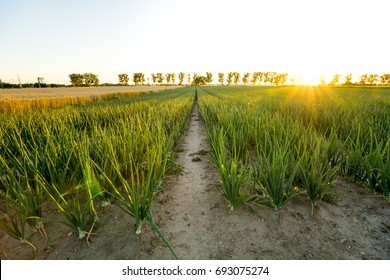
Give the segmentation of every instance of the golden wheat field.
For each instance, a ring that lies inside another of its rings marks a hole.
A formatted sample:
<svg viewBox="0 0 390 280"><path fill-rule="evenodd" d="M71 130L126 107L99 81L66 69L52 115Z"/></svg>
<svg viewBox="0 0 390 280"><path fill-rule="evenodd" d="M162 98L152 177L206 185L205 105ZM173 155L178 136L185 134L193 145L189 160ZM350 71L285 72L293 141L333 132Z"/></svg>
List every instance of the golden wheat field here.
<svg viewBox="0 0 390 280"><path fill-rule="evenodd" d="M119 93L139 92L150 91L158 91L166 88L168 89L178 87L176 86L169 86L165 87L157 86L108 86L106 87L73 87L51 88L38 88L4 89L0 90L0 99L17 98L50 98L67 97L71 96L74 97L97 96L106 94Z"/></svg>
<svg viewBox="0 0 390 280"><path fill-rule="evenodd" d="M31 88L9 89L2 89L0 92L0 113L9 113L24 112L34 110L39 110L64 106L77 105L89 103L95 101L107 101L120 96L130 96L137 95L144 92L152 92L176 88L177 86L111 86L107 87L79 87L57 88Z"/></svg>

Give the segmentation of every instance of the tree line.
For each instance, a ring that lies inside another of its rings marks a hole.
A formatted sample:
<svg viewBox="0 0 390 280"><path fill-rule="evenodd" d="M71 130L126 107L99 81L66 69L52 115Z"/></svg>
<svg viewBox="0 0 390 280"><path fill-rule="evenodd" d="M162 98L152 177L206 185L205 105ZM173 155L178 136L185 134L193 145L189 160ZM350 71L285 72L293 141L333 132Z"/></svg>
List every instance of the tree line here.
<svg viewBox="0 0 390 280"><path fill-rule="evenodd" d="M289 77L289 73L265 72L246 72L242 74L239 72L219 72L217 78L218 84L227 86L240 84L245 85L257 85L280 86L288 84L295 84L296 76L293 75ZM143 72L138 72L132 74L132 80L135 86L146 85L182 85L186 82L189 85L199 86L214 83L213 72L205 72L205 75L200 75L196 73L191 74L183 72L177 73L152 73L148 78ZM335 74L330 82L326 81L325 76L320 76L319 81L319 85L340 86L346 86L350 85L365 86L381 85L390 86L390 74L386 73L381 75L377 74L367 74L360 75L358 82L352 82L353 78L352 74L347 75ZM79 87L80 86L100 86L98 75L91 73L77 74L79 73L73 73L68 75L71 86ZM20 84L5 83L0 81L0 88L14 88L53 87L63 87L66 85L58 84L32 83ZM129 85L130 77L127 73L120 73L118 76L118 84L102 84L105 85Z"/></svg>
<svg viewBox="0 0 390 280"><path fill-rule="evenodd" d="M79 73L71 73L73 74L69 74L69 77L71 85L74 86L78 87L79 86L99 86L99 82L98 75L91 73L77 74Z"/></svg>
<svg viewBox="0 0 390 280"><path fill-rule="evenodd" d="M289 73L265 72L246 72L241 76L241 72L218 72L218 84L227 86L240 84L247 85L257 85L280 86L288 84ZM182 85L186 79L187 84L198 86L205 85L213 83L213 73L207 71L204 76L196 73L192 75L189 73L180 72L177 76L176 73L153 73L150 75L152 84L159 85ZM344 76L341 74L335 74L331 82L327 83L324 76L320 76L319 84L322 85L338 86L343 85L390 85L390 74L384 74L380 75L376 74L365 74L361 76L359 82L355 83L352 82L353 76L350 74L345 76L343 81L340 79ZM133 73L133 81L135 85L145 85L145 73ZM128 85L130 79L128 74L118 74L120 84L124 85ZM290 84L295 84L297 76L290 76ZM178 83L176 83L176 76L178 78ZM150 84L149 77L148 79L148 84Z"/></svg>
<svg viewBox="0 0 390 280"><path fill-rule="evenodd" d="M347 85L371 85L369 86L376 85L390 85L390 73L386 73L381 75L375 74L364 74L359 77L359 81L354 83L352 82L353 76L352 74L346 75L344 77L344 81L341 81L342 74L336 74L334 75L332 81L328 84L332 86ZM321 85L325 85L327 84L325 79L324 76L321 76L320 83Z"/></svg>
<svg viewBox="0 0 390 280"><path fill-rule="evenodd" d="M226 82L225 79L225 73L219 71L218 76L218 81L221 85L225 85L229 86L233 84L242 84L247 85L250 83L254 85L258 84L277 85L286 85L288 73L284 73L280 74L275 72L257 72L251 73L247 72L243 74L241 79L241 73L237 72L230 72L226 73ZM183 85L185 80L187 84L199 86L213 83L213 73L207 71L204 76L196 73L191 74L189 73L180 72L177 76L176 73L154 73L150 74L151 82L148 76L148 85L152 84L159 85ZM71 86L98 86L99 82L98 75L92 73L78 74L74 73L69 75ZM141 72L133 73L133 81L135 86L145 85L146 81L145 74ZM120 85L129 85L130 79L129 75L125 73L120 73L118 76L118 81Z"/></svg>

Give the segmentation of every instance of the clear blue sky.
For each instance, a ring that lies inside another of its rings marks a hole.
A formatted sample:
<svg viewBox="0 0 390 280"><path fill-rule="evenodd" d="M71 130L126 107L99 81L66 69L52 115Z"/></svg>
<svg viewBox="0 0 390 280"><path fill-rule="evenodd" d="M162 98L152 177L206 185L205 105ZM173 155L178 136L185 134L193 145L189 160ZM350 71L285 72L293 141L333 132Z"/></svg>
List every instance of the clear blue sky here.
<svg viewBox="0 0 390 280"><path fill-rule="evenodd" d="M47 83L69 83L68 74L91 72L99 75L100 82L118 82L117 74L122 73L189 72L194 73L240 71L270 71L298 73L309 79L318 79L319 74L352 73L390 73L390 41L389 37L390 18L388 14L390 2L386 0L349 1L345 0L205 0L70 0L0 0L0 78L5 82L17 82L18 73L22 82L35 82L38 76L44 77Z"/></svg>

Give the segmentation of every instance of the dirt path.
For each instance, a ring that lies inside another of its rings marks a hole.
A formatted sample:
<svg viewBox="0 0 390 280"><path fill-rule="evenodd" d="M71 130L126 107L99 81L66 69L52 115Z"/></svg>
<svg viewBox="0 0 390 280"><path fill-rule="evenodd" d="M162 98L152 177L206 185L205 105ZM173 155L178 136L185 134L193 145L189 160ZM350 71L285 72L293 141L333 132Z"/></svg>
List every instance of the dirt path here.
<svg viewBox="0 0 390 280"><path fill-rule="evenodd" d="M206 259L218 257L226 257L218 250L223 247L221 236L221 230L227 230L228 224L224 224L222 215L229 217L229 213L224 211L225 207L225 203L220 194L219 176L213 166L209 161L207 153L209 147L207 142L206 133L203 121L200 118L197 104L195 104L189 120L189 125L188 130L182 139L180 146L182 150L177 159L183 171L177 178L172 178L166 182L168 190L165 195L165 199L168 203L163 206L157 204L155 212L163 215L167 215L167 219L159 215L157 220L164 223L164 227L169 233L171 243L180 257L184 259ZM172 258L169 254L165 254L163 258Z"/></svg>
<svg viewBox="0 0 390 280"><path fill-rule="evenodd" d="M188 129L181 141L177 160L183 170L180 175L167 178L164 183L165 191L158 194L153 206L154 220L181 259L357 259L390 259L390 203L381 197L374 196L364 187L339 178L332 191L339 195L339 200L335 205L323 202L316 208L313 218L310 214L310 204L303 195L292 200L283 208L277 211L267 207L257 207L253 213L243 206L231 212L225 200L222 196L219 176L207 154L209 148L203 121L200 119L197 105L195 105L188 124ZM94 229L95 235L90 239L90 248L84 240L77 240L72 231L61 224L47 223L45 227L49 237L47 245L38 233L29 232L27 237L40 250L36 256L29 247L0 232L0 248L11 259L173 259L173 256L160 239L153 232L150 226L145 226L140 236L135 235L134 220L113 204L99 209L100 222Z"/></svg>

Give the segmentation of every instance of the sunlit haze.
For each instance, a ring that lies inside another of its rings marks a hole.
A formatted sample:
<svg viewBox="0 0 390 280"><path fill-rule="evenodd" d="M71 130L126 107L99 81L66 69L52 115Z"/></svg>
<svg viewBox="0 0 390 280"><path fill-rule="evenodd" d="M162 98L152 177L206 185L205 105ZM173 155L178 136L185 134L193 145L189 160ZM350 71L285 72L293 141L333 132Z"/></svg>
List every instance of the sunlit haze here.
<svg viewBox="0 0 390 280"><path fill-rule="evenodd" d="M35 82L38 76L44 77L47 83L69 83L68 74L91 72L97 74L101 83L118 83L117 73L142 73L171 72L202 73L209 71L215 73L233 71L242 72L265 71L287 72L300 78L301 83L312 84L318 83L320 76L330 77L334 74L353 74L355 81L360 74L369 73L381 74L390 72L390 43L388 31L390 25L389 0L359 0L355 1L311 0L236 0L165 0L106 0L65 0L61 1L37 0L1 0L0 5L0 25L1 31L0 56L0 79L4 82L17 82L18 74L22 83Z"/></svg>

